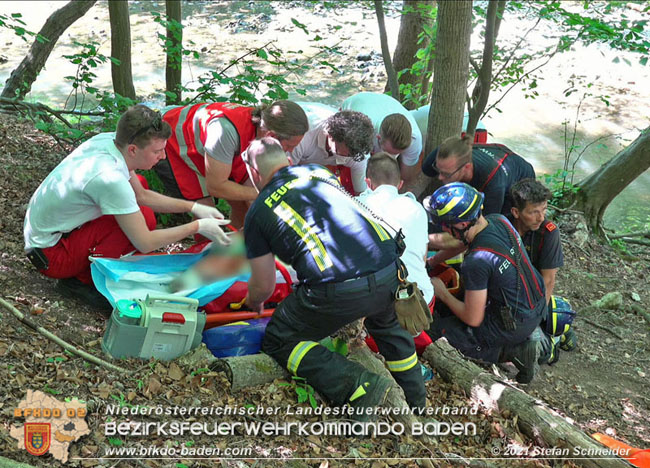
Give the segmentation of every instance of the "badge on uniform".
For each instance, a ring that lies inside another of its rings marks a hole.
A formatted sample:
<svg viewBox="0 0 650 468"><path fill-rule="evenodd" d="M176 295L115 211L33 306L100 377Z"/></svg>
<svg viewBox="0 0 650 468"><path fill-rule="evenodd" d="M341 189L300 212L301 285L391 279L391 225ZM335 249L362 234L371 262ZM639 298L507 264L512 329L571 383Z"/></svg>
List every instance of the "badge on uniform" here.
<svg viewBox="0 0 650 468"><path fill-rule="evenodd" d="M555 231L553 230L557 229L557 225L549 221L546 225L546 229L550 232Z"/></svg>

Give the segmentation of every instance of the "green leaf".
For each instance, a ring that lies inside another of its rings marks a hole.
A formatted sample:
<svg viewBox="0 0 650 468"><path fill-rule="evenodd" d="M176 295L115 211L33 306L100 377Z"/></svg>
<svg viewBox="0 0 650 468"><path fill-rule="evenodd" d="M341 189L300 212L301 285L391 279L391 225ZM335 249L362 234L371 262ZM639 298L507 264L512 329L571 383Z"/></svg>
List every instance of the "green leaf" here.
<svg viewBox="0 0 650 468"><path fill-rule="evenodd" d="M309 34L309 32L306 26L294 18L291 18L292 23L297 27L304 31L307 34Z"/></svg>
<svg viewBox="0 0 650 468"><path fill-rule="evenodd" d="M309 402L311 407L313 408L317 408L318 406L318 404L313 394L310 393L309 396Z"/></svg>
<svg viewBox="0 0 650 468"><path fill-rule="evenodd" d="M265 60L269 59L268 58L268 54L263 49L259 49L256 51L256 55L261 58Z"/></svg>
<svg viewBox="0 0 650 468"><path fill-rule="evenodd" d="M123 443L123 441L121 439L112 437L108 437L109 444L117 447L121 446Z"/></svg>
<svg viewBox="0 0 650 468"><path fill-rule="evenodd" d="M647 64L648 60L648 56L643 56L639 61L640 64L644 66Z"/></svg>

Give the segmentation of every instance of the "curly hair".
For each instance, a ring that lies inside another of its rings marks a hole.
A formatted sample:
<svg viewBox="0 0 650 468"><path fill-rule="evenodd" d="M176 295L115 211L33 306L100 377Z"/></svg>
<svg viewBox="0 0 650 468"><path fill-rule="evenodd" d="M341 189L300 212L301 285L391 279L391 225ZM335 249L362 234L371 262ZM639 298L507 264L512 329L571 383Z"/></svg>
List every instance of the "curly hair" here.
<svg viewBox="0 0 650 468"><path fill-rule="evenodd" d="M374 129L372 122L368 117L360 112L348 110L338 112L328 118L326 126L328 133L334 141L344 143L348 149L350 157L357 161L363 160L366 154L370 153L373 145Z"/></svg>
<svg viewBox="0 0 650 468"><path fill-rule="evenodd" d="M513 206L519 210L525 209L527 203L534 204L538 204L547 201L551 198L551 194L550 190L537 180L532 178L526 178L528 179L523 179L513 184L510 189L510 195L512 200Z"/></svg>

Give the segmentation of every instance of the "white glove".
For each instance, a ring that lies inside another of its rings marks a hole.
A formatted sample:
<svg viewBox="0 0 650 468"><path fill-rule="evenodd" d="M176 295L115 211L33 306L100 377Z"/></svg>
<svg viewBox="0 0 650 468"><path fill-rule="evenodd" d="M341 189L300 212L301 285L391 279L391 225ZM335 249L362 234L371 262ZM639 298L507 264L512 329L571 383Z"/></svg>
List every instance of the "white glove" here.
<svg viewBox="0 0 650 468"><path fill-rule="evenodd" d="M195 202L192 207L190 211L191 214L200 219L209 218L220 219L224 219L224 215L220 211L214 207Z"/></svg>
<svg viewBox="0 0 650 468"><path fill-rule="evenodd" d="M229 245L231 241L229 237L224 233L220 226L229 224L231 220L223 219L206 218L197 220L198 224L198 228L197 233L202 235L211 240L217 242L222 245Z"/></svg>

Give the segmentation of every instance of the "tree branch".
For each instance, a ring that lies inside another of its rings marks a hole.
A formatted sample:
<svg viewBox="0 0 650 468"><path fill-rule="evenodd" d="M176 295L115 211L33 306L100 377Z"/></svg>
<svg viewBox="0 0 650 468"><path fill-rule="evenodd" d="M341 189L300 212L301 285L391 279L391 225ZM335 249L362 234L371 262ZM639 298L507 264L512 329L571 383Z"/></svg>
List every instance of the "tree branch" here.
<svg viewBox="0 0 650 468"><path fill-rule="evenodd" d="M383 59L387 74L389 87L392 97L400 101L399 87L396 73L394 68L389 50L384 19L382 0L374 0L374 4L379 28L381 46Z"/></svg>
<svg viewBox="0 0 650 468"><path fill-rule="evenodd" d="M650 237L650 231L636 231L638 232L634 232L622 234L617 234L609 235L609 239L614 239L626 237Z"/></svg>
<svg viewBox="0 0 650 468"><path fill-rule="evenodd" d="M131 371L115 365L101 359L75 347L44 328L36 324L24 316L21 312L8 302L0 298L0 305L10 312L19 320L43 336L52 341L66 350L88 361L112 371L122 374L130 374Z"/></svg>
<svg viewBox="0 0 650 468"><path fill-rule="evenodd" d="M488 3L488 7L486 19L484 45L481 65L478 71L477 79L472 94L472 105L469 110L469 118L467 126L464 130L469 134L474 134L481 113L487 104L491 86L492 79L492 70L497 28L496 27L496 20L498 8L505 7L498 2L493 1Z"/></svg>

